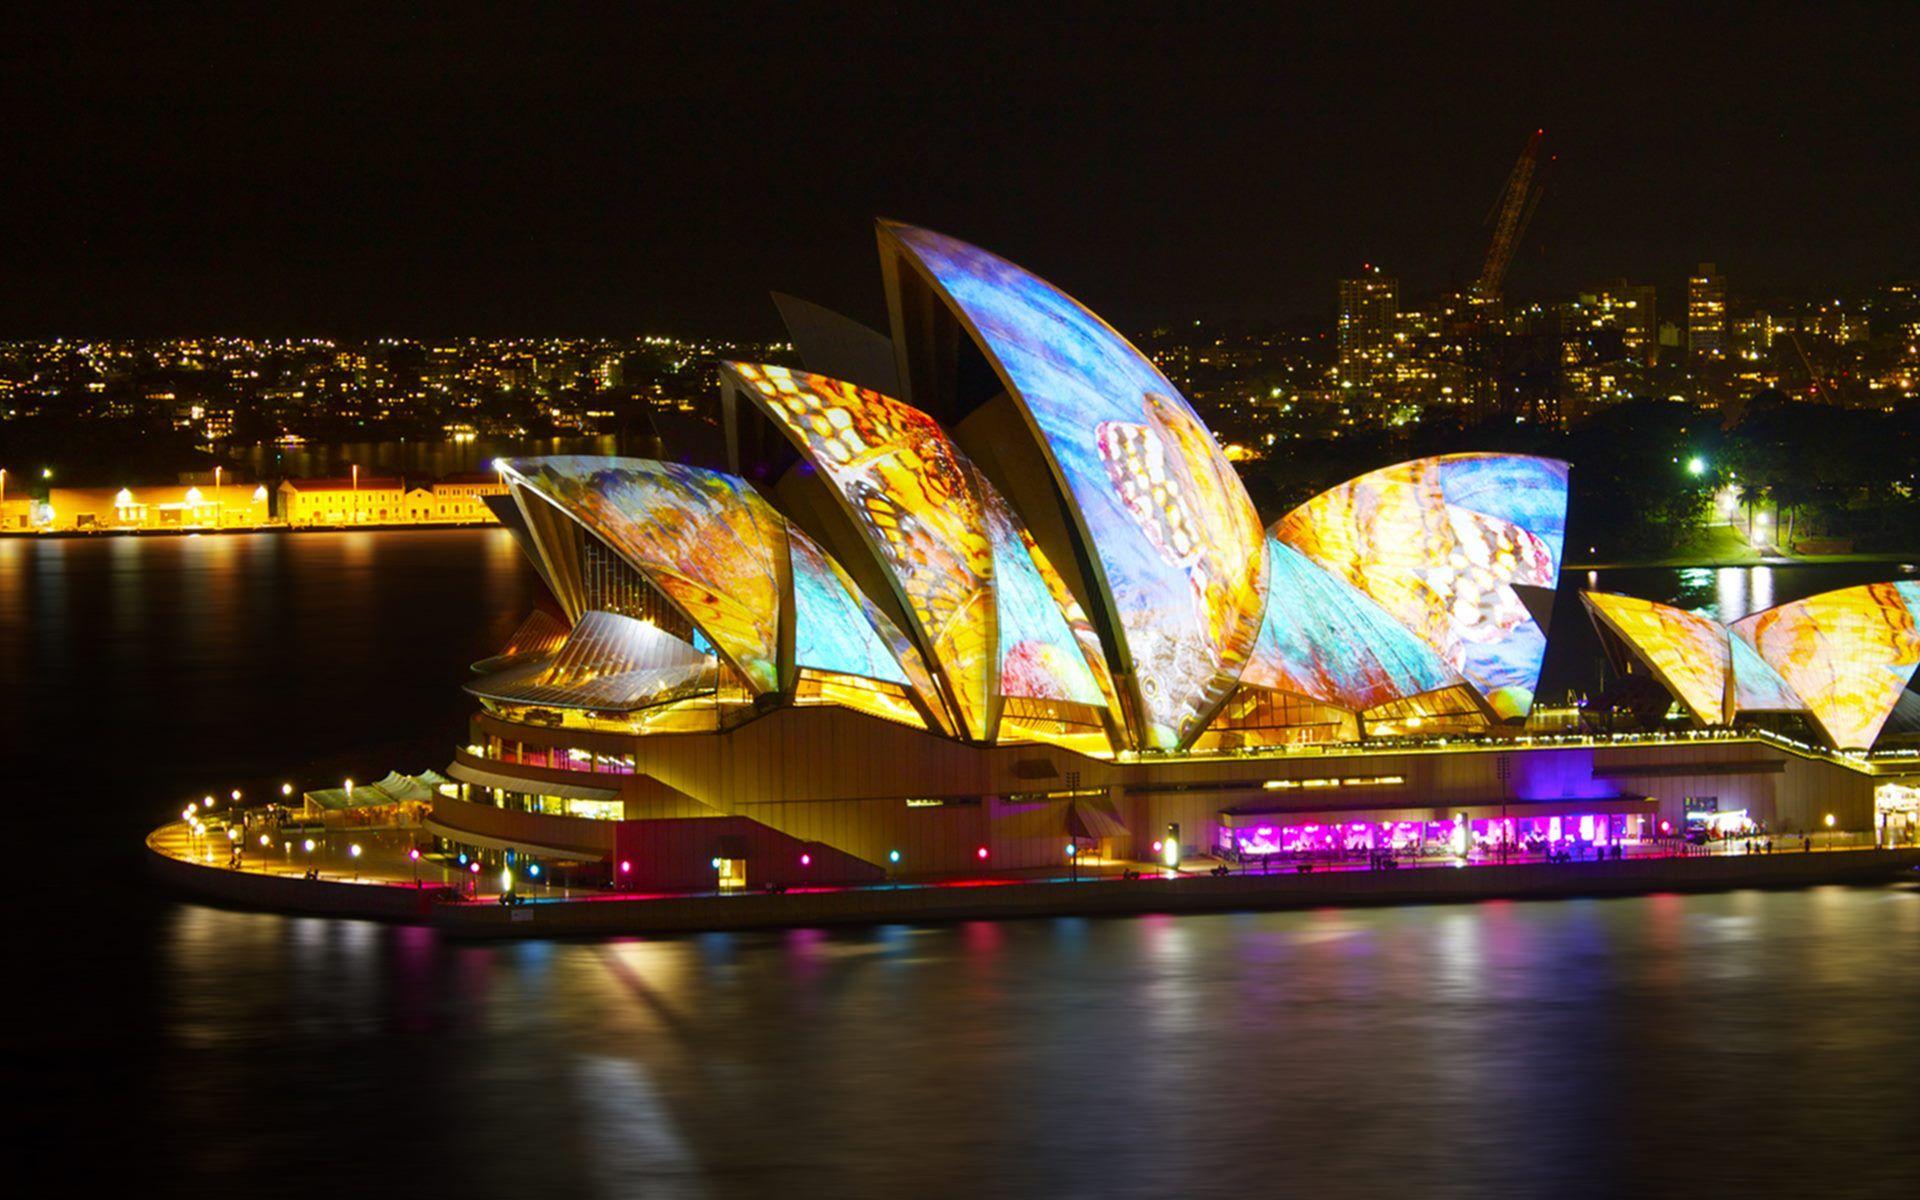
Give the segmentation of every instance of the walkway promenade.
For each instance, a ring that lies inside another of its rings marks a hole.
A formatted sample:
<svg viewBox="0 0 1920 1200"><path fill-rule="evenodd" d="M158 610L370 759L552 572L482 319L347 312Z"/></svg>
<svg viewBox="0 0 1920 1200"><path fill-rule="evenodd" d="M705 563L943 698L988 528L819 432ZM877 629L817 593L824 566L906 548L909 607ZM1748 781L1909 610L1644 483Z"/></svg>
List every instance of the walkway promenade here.
<svg viewBox="0 0 1920 1200"><path fill-rule="evenodd" d="M517 906L499 904L499 880L472 874L464 891L458 870L406 856L416 830L366 830L286 844L259 847L230 867L229 839L217 832L196 836L177 821L149 835L150 860L160 879L194 895L241 906L416 922L475 937L570 936L1072 915L1109 915L1511 899L1537 899L1845 883L1871 884L1911 877L1920 885L1920 848L1780 850L1773 854L1638 855L1619 861L1422 866L1381 869L1208 873L1204 862L1173 873L1143 865L1140 877L987 878L791 891L650 895L524 887Z"/></svg>

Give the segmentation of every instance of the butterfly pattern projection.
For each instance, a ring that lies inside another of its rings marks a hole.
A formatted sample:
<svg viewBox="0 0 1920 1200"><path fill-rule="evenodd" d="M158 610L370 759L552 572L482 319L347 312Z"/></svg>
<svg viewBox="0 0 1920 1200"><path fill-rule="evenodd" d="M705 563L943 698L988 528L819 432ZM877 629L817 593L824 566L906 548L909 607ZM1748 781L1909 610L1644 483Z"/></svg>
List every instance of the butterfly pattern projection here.
<svg viewBox="0 0 1920 1200"><path fill-rule="evenodd" d="M1222 572L1220 558L1207 552L1209 547L1260 536L1249 506L1235 503L1238 480L1228 487L1220 473L1232 471L1215 450L1211 436L1190 412L1160 393L1148 392L1142 398L1143 423L1103 421L1095 429L1095 442L1114 491L1161 561L1169 568L1184 573L1191 590L1193 613L1206 635L1200 640L1184 644L1148 634L1135 645L1136 668L1151 705L1174 709L1176 724L1189 729L1206 715L1190 700L1184 705L1159 691L1160 670L1196 650L1213 651L1188 670L1239 674L1252 647L1230 654L1240 643L1227 635L1240 614L1233 580Z"/></svg>
<svg viewBox="0 0 1920 1200"><path fill-rule="evenodd" d="M638 568L691 619L714 647L757 693L777 690L781 599L788 577L786 522L744 479L700 468L648 460L558 456L505 463L506 474L556 505Z"/></svg>
<svg viewBox="0 0 1920 1200"><path fill-rule="evenodd" d="M1242 685L1292 693L1358 713L1392 701L1427 694L1458 685L1462 678L1430 647L1364 594L1320 567L1293 547L1270 539L1269 600L1261 635L1242 675Z"/></svg>
<svg viewBox="0 0 1920 1200"><path fill-rule="evenodd" d="M1261 626L1268 561L1257 516L1230 463L1167 378L1119 334L1067 294L1021 268L983 250L925 229L882 222L882 248L922 275L961 320L1028 418L1064 492L1081 550L1092 567L1090 600L1104 607L1101 625L1117 634L1112 660L1129 671L1131 736L1142 749L1174 749L1191 742L1234 685Z"/></svg>
<svg viewBox="0 0 1920 1200"><path fill-rule="evenodd" d="M844 568L796 527L789 525L789 533L794 552L796 576L800 568L800 556L809 550L822 561L844 595L854 604L891 654L893 661L908 687L920 697L926 715L930 715L938 729L950 735L957 733L941 700L939 690L920 652L892 620L866 596ZM882 675L873 678L894 678Z"/></svg>
<svg viewBox="0 0 1920 1200"><path fill-rule="evenodd" d="M1711 618L1642 599L1613 593L1585 592L1582 599L1597 622L1640 651L1643 660L1698 721L1711 726L1732 720L1729 685L1733 664L1729 634L1725 626Z"/></svg>
<svg viewBox="0 0 1920 1200"><path fill-rule="evenodd" d="M1028 530L1020 528L1020 536L1037 573L1066 622L1071 635L1101 696L1100 704L1112 710L1118 711L1119 701L1098 632L1064 581Z"/></svg>
<svg viewBox="0 0 1920 1200"><path fill-rule="evenodd" d="M1001 695L1103 706L1107 699L1074 633L1030 553L1025 535L1006 500L976 471L975 484L982 498L994 554L994 584L1000 664L999 687Z"/></svg>
<svg viewBox="0 0 1920 1200"><path fill-rule="evenodd" d="M773 366L731 363L726 366L748 386L763 409L777 420L850 508L857 525L897 585L932 654L969 736L986 737L994 674L993 552L980 503L965 463L936 422L918 410L876 392L820 376Z"/></svg>
<svg viewBox="0 0 1920 1200"><path fill-rule="evenodd" d="M1562 555L1567 487L1566 463L1524 456L1475 454L1421 459L1371 472L1316 497L1276 522L1269 533L1364 594L1438 653L1447 666L1469 681L1499 718L1522 717L1531 709L1547 638L1515 588L1554 588Z"/></svg>
<svg viewBox="0 0 1920 1200"><path fill-rule="evenodd" d="M907 685L910 681L893 652L854 593L836 573L827 553L791 524L787 529L791 551L794 600L794 658L796 667Z"/></svg>
<svg viewBox="0 0 1920 1200"><path fill-rule="evenodd" d="M1920 631L1916 631L1916 612L1920 610L1920 582L1886 582L1841 589L1765 610L1732 623L1730 630L1776 672L1838 748L1870 749L1920 662Z"/></svg>

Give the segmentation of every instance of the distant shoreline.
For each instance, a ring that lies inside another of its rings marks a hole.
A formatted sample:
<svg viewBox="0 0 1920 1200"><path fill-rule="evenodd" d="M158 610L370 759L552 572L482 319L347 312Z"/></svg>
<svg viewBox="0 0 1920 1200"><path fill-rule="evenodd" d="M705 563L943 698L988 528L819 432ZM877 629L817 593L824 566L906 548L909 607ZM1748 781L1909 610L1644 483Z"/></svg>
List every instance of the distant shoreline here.
<svg viewBox="0 0 1920 1200"><path fill-rule="evenodd" d="M497 522L442 522L374 523L370 522L353 525L307 525L291 526L283 524L219 527L75 529L41 531L29 530L0 530L0 538L27 540L83 540L127 537L140 538L157 538L208 535L284 534L445 530L482 530L504 528Z"/></svg>
<svg viewBox="0 0 1920 1200"><path fill-rule="evenodd" d="M503 528L498 522L461 522L444 521L291 526L283 524L220 527L76 529L40 531L30 530L0 530L0 539L90 539L124 537L173 537L203 535L333 533L345 532L408 532L432 530L482 530ZM1715 569L1731 567L1785 567L1888 563L1920 563L1920 548L1915 550L1791 556L1749 556L1736 559L1668 556L1658 558L1568 562L1563 565L1562 572L1652 569Z"/></svg>
<svg viewBox="0 0 1920 1200"><path fill-rule="evenodd" d="M1920 550L1788 556L1756 556L1739 559L1706 559L1684 556L1637 560L1570 562L1563 565L1562 572L1643 569L1715 569L1722 568L1824 566L1879 563L1920 563Z"/></svg>

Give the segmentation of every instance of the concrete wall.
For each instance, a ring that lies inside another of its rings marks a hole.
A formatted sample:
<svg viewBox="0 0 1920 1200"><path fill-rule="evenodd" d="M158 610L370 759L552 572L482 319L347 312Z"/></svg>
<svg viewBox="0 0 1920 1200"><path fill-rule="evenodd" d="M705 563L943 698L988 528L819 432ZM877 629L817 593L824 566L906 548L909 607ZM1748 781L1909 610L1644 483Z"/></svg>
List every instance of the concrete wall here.
<svg viewBox="0 0 1920 1200"><path fill-rule="evenodd" d="M618 822L616 840L616 874L623 888L674 890L711 890L717 885L714 857L737 857L746 861L746 886L750 890L772 883L792 887L867 884L885 880L887 871L827 845L797 839L742 816Z"/></svg>

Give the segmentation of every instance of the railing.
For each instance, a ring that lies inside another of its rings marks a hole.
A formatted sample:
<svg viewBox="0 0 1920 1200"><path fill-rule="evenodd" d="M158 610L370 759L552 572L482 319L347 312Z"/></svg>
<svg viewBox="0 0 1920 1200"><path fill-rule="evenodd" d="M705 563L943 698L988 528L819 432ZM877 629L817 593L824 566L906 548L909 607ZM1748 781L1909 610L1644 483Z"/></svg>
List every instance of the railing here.
<svg viewBox="0 0 1920 1200"><path fill-rule="evenodd" d="M511 751L502 746L486 750L481 756L496 762L596 774L631 775L636 773L636 766L623 756L593 754L586 757L576 757L563 749L550 749Z"/></svg>
<svg viewBox="0 0 1920 1200"><path fill-rule="evenodd" d="M1810 760L1827 762L1865 774L1920 773L1920 749L1902 749L1876 752L1836 750L1804 743L1764 729L1747 727L1735 729L1706 729L1656 733L1564 734L1535 733L1512 736L1461 734L1427 737L1381 738L1355 742L1326 742L1199 751L1117 751L1113 756L1116 762L1129 763L1370 756L1395 753L1428 753L1474 751L1497 753L1521 749L1585 748L1760 742Z"/></svg>

